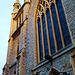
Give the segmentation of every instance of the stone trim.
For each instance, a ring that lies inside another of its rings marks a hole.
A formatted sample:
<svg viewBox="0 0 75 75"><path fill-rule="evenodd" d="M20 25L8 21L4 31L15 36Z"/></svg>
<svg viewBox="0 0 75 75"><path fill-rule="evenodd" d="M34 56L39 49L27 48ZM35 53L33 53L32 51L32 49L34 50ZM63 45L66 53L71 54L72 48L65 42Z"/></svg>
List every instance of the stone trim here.
<svg viewBox="0 0 75 75"><path fill-rule="evenodd" d="M23 49L27 49L26 48L22 48L21 50L20 48L19 56L20 54L21 53Z"/></svg>
<svg viewBox="0 0 75 75"><path fill-rule="evenodd" d="M71 50L75 48L75 44L71 44L67 46L56 53L52 55L53 59L57 58L58 57Z"/></svg>
<svg viewBox="0 0 75 75"><path fill-rule="evenodd" d="M75 44L71 44L67 46L60 51L59 51L51 56L53 57L51 58L55 59L59 57L69 51L70 51L75 48ZM42 61L37 65L33 67L32 71L33 71L42 66L48 63L49 61L45 59Z"/></svg>
<svg viewBox="0 0 75 75"><path fill-rule="evenodd" d="M16 61L8 68L10 69L14 66L16 65L17 61Z"/></svg>
<svg viewBox="0 0 75 75"><path fill-rule="evenodd" d="M12 36L14 40L20 33L20 31L21 27L25 24L23 22L12 35L11 38Z"/></svg>

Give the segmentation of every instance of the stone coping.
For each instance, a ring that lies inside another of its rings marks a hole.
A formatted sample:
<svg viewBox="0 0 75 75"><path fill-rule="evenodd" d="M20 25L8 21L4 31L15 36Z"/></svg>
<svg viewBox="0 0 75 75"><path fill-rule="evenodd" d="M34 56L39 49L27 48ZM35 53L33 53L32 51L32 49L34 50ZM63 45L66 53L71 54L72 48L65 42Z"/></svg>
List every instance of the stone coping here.
<svg viewBox="0 0 75 75"><path fill-rule="evenodd" d="M14 66L16 65L17 61L16 61L8 68L10 69Z"/></svg>
<svg viewBox="0 0 75 75"><path fill-rule="evenodd" d="M67 46L56 53L52 55L52 58L55 59L59 57L69 51L75 48L75 44L71 44ZM45 59L32 68L32 72L33 71L42 66L48 63L49 62L51 61Z"/></svg>

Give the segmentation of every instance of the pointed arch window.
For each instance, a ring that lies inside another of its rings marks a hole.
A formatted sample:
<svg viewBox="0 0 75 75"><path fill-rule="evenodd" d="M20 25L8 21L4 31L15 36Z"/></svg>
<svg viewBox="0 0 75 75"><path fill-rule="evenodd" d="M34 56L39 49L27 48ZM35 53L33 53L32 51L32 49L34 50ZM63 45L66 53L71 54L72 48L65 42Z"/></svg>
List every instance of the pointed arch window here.
<svg viewBox="0 0 75 75"><path fill-rule="evenodd" d="M42 60L43 60L46 55L51 55L55 53L63 48L68 45L71 44L71 40L67 24L63 8L61 1L62 0L40 0L38 5L36 15L37 18L36 19L37 23L36 24L37 34L38 32L37 37L37 41L40 41L36 44L38 44L37 47L38 54L41 56L37 57L37 59L41 61Z"/></svg>

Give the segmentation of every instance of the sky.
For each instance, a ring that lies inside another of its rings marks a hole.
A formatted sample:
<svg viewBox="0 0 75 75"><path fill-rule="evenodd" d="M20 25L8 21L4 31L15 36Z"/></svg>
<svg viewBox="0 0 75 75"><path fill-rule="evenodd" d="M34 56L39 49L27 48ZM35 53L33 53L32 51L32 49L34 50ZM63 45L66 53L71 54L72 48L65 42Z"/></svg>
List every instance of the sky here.
<svg viewBox="0 0 75 75"><path fill-rule="evenodd" d="M7 53L8 47L9 34L10 30L11 18L11 14L13 11L13 5L16 0L1 0L0 3L0 75L1 75L2 71L3 68L6 62ZM21 4L21 6L24 2L24 0L19 0Z"/></svg>

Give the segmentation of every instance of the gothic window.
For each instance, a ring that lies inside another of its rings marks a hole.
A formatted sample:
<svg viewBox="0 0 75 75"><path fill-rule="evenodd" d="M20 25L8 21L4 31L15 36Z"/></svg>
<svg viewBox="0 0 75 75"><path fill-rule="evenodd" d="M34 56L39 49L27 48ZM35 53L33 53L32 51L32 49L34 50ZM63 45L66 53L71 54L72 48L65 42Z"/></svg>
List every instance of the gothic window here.
<svg viewBox="0 0 75 75"><path fill-rule="evenodd" d="M37 19L36 17L36 22L37 34L38 32L37 37L37 43L38 41L37 45L37 49L39 56L38 58L37 56L37 60L38 60L42 61L46 55L51 55L55 53L63 48L68 45L71 44L71 41L69 32L65 16L63 8L61 1L62 0L40 0L38 5L36 15Z"/></svg>

